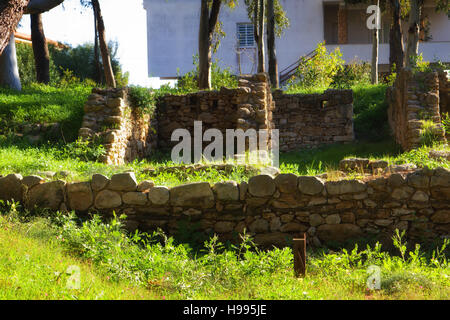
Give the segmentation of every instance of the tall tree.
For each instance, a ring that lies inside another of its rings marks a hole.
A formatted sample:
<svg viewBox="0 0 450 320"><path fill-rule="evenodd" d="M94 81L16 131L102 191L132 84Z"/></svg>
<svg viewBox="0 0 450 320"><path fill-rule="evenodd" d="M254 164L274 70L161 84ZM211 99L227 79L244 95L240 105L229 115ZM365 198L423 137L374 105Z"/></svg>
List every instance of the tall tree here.
<svg viewBox="0 0 450 320"><path fill-rule="evenodd" d="M213 37L217 25L222 4L222 0L213 0L212 4L207 0L201 0L200 24L199 33L199 68L198 85L199 89L211 89L211 75L212 53Z"/></svg>
<svg viewBox="0 0 450 320"><path fill-rule="evenodd" d="M267 5L267 41L268 49L269 77L273 88L279 88L279 83L278 66L276 54L275 41L275 19L274 0L268 0Z"/></svg>
<svg viewBox="0 0 450 320"><path fill-rule="evenodd" d="M265 63L266 58L265 51L264 39L265 17L265 0L255 0L255 13L254 17L255 33L255 37L257 44L258 50L258 72L266 72Z"/></svg>
<svg viewBox="0 0 450 320"><path fill-rule="evenodd" d="M423 0L410 0L411 5L409 13L408 32L407 46L406 53L406 66L411 67L413 62L415 58L418 54L419 41L420 31L420 20L421 14L423 7Z"/></svg>
<svg viewBox="0 0 450 320"><path fill-rule="evenodd" d="M265 72L265 59L264 32L265 24L267 24L267 48L269 59L269 75L273 87L277 88L279 86L278 73L275 45L275 36L281 36L284 30L289 27L290 22L279 0L244 0L249 18L253 23L255 32L254 35L258 50L258 72Z"/></svg>
<svg viewBox="0 0 450 320"><path fill-rule="evenodd" d="M36 70L36 76L37 82L42 83L48 84L50 81L50 75L49 71L50 63L50 59L48 47L44 32L42 21L42 13L31 14L31 32L32 46L34 55Z"/></svg>
<svg viewBox="0 0 450 320"><path fill-rule="evenodd" d="M106 40L105 27L103 17L101 11L100 5L98 0L92 0L92 4L95 13L98 26L98 30L100 49L101 52L104 71L107 86L115 88L116 87L116 83L112 67L111 60Z"/></svg>
<svg viewBox="0 0 450 320"><path fill-rule="evenodd" d="M372 84L378 84L378 70L379 42L379 31L381 27L381 19L380 12L381 14L380 4L380 0L375 0L374 3L377 7L375 19L376 20L375 24L376 24L375 28L373 30L373 34L372 55L372 59L371 78Z"/></svg>
<svg viewBox="0 0 450 320"><path fill-rule="evenodd" d="M60 4L65 0L3 0L0 4L0 85L5 85L20 91L21 87L17 64L15 45L14 31L23 15L24 14L31 14L42 13L52 9Z"/></svg>
<svg viewBox="0 0 450 320"><path fill-rule="evenodd" d="M5 1L1 1L0 6L0 55L2 54L6 47L10 42L11 36L14 32L16 27L21 19L28 4L29 0L7 0Z"/></svg>
<svg viewBox="0 0 450 320"><path fill-rule="evenodd" d="M390 8L392 15L392 21L390 29L389 38L389 43L390 51L389 56L390 70L393 70L394 64L398 70L404 67L404 48L402 31L401 24L401 5L400 0L390 0Z"/></svg>

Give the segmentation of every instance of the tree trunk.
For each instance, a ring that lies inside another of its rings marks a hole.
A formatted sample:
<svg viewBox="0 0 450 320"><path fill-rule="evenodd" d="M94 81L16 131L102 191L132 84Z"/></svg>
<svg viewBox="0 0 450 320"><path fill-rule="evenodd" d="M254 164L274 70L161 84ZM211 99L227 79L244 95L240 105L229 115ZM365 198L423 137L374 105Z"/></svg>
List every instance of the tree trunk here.
<svg viewBox="0 0 450 320"><path fill-rule="evenodd" d="M268 47L269 67L269 77L273 88L279 88L278 66L277 61L275 43L275 25L274 4L274 0L268 0L268 15L267 38Z"/></svg>
<svg viewBox="0 0 450 320"><path fill-rule="evenodd" d="M21 91L21 85L19 73L17 63L16 50L15 43L15 39L14 35L11 35L9 43L3 52L0 56L0 86L5 86L14 89Z"/></svg>
<svg viewBox="0 0 450 320"><path fill-rule="evenodd" d="M258 72L265 72L265 54L264 33L264 29L265 7L264 0L259 0L259 14L258 21L259 19L258 28L259 28L258 35L259 33L258 42Z"/></svg>
<svg viewBox="0 0 450 320"><path fill-rule="evenodd" d="M390 70L393 70L394 63L397 71L404 67L404 49L402 33L401 24L401 11L400 0L390 0L391 7L392 13L392 23L390 31L390 55L389 59L390 65Z"/></svg>
<svg viewBox="0 0 450 320"><path fill-rule="evenodd" d="M97 83L102 83L102 78L100 61L99 52L98 30L98 28L97 16L95 8L93 5L94 21L94 71L95 73L94 78Z"/></svg>
<svg viewBox="0 0 450 320"><path fill-rule="evenodd" d="M201 7L200 21L199 34L199 66L198 85L199 89L211 89L211 75L212 53L212 47L213 35L218 21L219 13L220 15L221 0L214 0L212 6L210 13L209 10L207 0L201 0Z"/></svg>
<svg viewBox="0 0 450 320"><path fill-rule="evenodd" d="M377 14L376 19L376 26L373 31L373 36L372 57L372 61L371 76L372 84L378 84L378 63L379 41L379 31L380 23L379 23L381 18L378 13L379 13L378 9L376 13ZM379 9L379 0L377 0L377 5Z"/></svg>
<svg viewBox="0 0 450 320"><path fill-rule="evenodd" d="M11 34L13 34L16 28L24 13L25 9L28 4L29 0L2 0L0 4L0 54L1 56L6 47L9 43L11 38Z"/></svg>
<svg viewBox="0 0 450 320"><path fill-rule="evenodd" d="M420 21L421 9L423 4L423 0L411 0L411 7L409 15L409 22L408 35L406 57L406 66L411 67L413 62L418 54L419 39L420 27Z"/></svg>
<svg viewBox="0 0 450 320"><path fill-rule="evenodd" d="M50 60L48 47L44 32L42 21L42 16L39 12L38 14L31 14L31 32L32 44L34 55L36 70L36 76L37 82L42 83L48 84L50 80L49 68Z"/></svg>
<svg viewBox="0 0 450 320"><path fill-rule="evenodd" d="M99 2L98 0L92 0L92 4L95 8L96 16L97 16L98 28L100 47L105 77L107 86L115 88L116 84L114 74L112 68L109 52L106 41L105 28Z"/></svg>

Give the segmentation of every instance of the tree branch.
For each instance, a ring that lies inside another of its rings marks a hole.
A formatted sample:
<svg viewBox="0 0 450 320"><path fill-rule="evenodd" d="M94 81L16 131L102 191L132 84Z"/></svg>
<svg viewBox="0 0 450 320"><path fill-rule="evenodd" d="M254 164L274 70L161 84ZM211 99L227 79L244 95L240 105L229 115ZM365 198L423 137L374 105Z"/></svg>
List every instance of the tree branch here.
<svg viewBox="0 0 450 320"><path fill-rule="evenodd" d="M61 4L64 0L30 0L30 1L24 12L26 14L35 14L42 13L48 11Z"/></svg>

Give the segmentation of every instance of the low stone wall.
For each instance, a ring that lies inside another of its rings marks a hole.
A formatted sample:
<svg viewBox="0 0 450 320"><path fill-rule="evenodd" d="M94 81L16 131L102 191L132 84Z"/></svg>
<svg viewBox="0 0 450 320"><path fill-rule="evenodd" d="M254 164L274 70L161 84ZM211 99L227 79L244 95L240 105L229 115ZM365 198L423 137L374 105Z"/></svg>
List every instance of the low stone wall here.
<svg viewBox="0 0 450 320"><path fill-rule="evenodd" d="M150 129L156 127L156 123L155 119L151 119L150 115L142 113L140 109L131 106L129 102L127 89L123 88L117 89L104 89L94 88L86 103L84 108L85 114L83 120L82 127L79 131L79 136L85 139L98 139L106 147L106 154L99 160L105 163L118 165L130 162L137 158L143 158L148 155L155 148L157 143L155 133Z"/></svg>
<svg viewBox="0 0 450 320"><path fill-rule="evenodd" d="M241 76L239 80L239 87L235 89L231 89L223 88L219 91L203 91L185 95L168 95L162 98L157 105L158 129L158 147L165 149L169 148L179 143L171 141L172 132L177 129L186 129L191 133L191 137L194 137L194 121L202 121L203 125L202 130L202 134L207 130L212 128L220 130L225 137L226 129L253 129L257 130L264 129L270 129L269 121L270 117L271 95L266 74L258 74L253 76Z"/></svg>
<svg viewBox="0 0 450 320"><path fill-rule="evenodd" d="M280 145L280 151L289 151L307 147L311 147L326 144L341 142L350 142L354 140L353 119L353 94L352 90L328 90L321 94L284 94L279 90L274 93L273 98L275 104L275 108L273 112L273 121L275 128L279 129Z"/></svg>
<svg viewBox="0 0 450 320"><path fill-rule="evenodd" d="M446 72L440 72L439 75L439 90L440 104L440 108L441 116L446 113L450 113L450 82Z"/></svg>
<svg viewBox="0 0 450 320"><path fill-rule="evenodd" d="M440 82L438 72L419 73L414 74L409 70L402 70L398 75L394 86L387 91L387 99L389 104L388 117L390 126L396 141L401 145L404 150L409 150L421 146L421 133L423 128L424 120L430 120L435 123L434 134L437 140L445 141L445 135L441 120L441 106L444 111L444 103L440 103Z"/></svg>
<svg viewBox="0 0 450 320"><path fill-rule="evenodd" d="M137 182L133 173L116 174L110 178L96 174L89 182L68 183L60 181L45 182L42 178L35 176L24 177L14 174L0 178L0 199L21 201L28 208L40 207L55 210L74 210L80 213L90 211L99 212L105 216L124 213L128 216L127 227L131 229L151 230L161 228L171 234L176 233L181 221L197 227L198 231L218 234L222 239L237 240L237 235L245 230L262 246L285 245L293 238L307 233L310 244L315 245L331 241L342 242L352 239L374 237L382 241L390 238L395 229L405 230L408 238L416 241L435 240L440 237L448 237L450 233L450 171L445 169L404 171L400 166L391 175L366 177L366 181L355 180L325 181L317 177L280 174L274 178L269 175L257 175L244 182L238 183L233 181L217 183L212 186L207 182L187 184L169 188L155 185L150 181Z"/></svg>

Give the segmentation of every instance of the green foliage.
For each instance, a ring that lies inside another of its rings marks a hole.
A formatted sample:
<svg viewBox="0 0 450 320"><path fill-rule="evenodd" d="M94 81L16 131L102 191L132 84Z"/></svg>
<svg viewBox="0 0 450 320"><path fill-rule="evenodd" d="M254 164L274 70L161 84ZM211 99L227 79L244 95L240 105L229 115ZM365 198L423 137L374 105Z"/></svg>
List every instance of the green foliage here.
<svg viewBox="0 0 450 320"><path fill-rule="evenodd" d="M213 90L218 90L222 87L232 88L236 88L238 84L237 78L231 72L230 68L221 69L219 65L219 61L216 60L212 63L211 68L211 82ZM178 81L177 86L177 90L181 92L194 92L198 91L198 85L197 81L199 72L199 62L198 55L194 55L193 60L194 70L191 71L182 76Z"/></svg>
<svg viewBox="0 0 450 320"><path fill-rule="evenodd" d="M39 84L24 85L21 92L4 88L0 88L0 133L5 135L6 131L13 132L18 132L20 127L29 124L60 123L62 128L62 133L66 141L74 141L77 137L84 113L83 106L92 89L92 84L87 83L81 84L76 81L63 80L60 87L55 87Z"/></svg>
<svg viewBox="0 0 450 320"><path fill-rule="evenodd" d="M418 55L409 57L411 61L411 68L413 72L413 73L422 72L428 72L432 70L430 64L430 62L426 61L423 60L423 54L421 53Z"/></svg>
<svg viewBox="0 0 450 320"><path fill-rule="evenodd" d="M357 138L370 141L380 141L389 137L390 132L389 129L387 113L388 105L386 101L386 85L381 84L379 85L358 85L353 87L354 97L354 129Z"/></svg>
<svg viewBox="0 0 450 320"><path fill-rule="evenodd" d="M77 140L71 143L66 144L63 149L63 156L84 161L96 161L102 156L106 154L106 150L103 146L98 139L90 140L83 140L82 138L78 138Z"/></svg>
<svg viewBox="0 0 450 320"><path fill-rule="evenodd" d="M283 33L290 25L290 21L286 14L280 1L281 0L274 0L274 5L275 27L275 34L279 37L281 37ZM256 7L256 2L253 0L244 0L244 2L247 7L247 11L249 20L252 21L256 27L259 23L254 21L254 14ZM264 4L266 7L265 11L266 15L268 14L267 5L267 0L265 0ZM268 16L264 17L265 23L267 23L267 17Z"/></svg>
<svg viewBox="0 0 450 320"><path fill-rule="evenodd" d="M426 146L431 146L437 142L438 141L438 137L436 133L436 124L431 120L421 120L422 124L422 127L420 133L420 137L421 145Z"/></svg>
<svg viewBox="0 0 450 320"><path fill-rule="evenodd" d="M19 74L21 81L22 85L29 85L32 83L36 82L36 72L34 56L33 50L31 45L24 43L16 43L16 51ZM58 67L54 63L53 59L50 59L49 74L50 72L50 85L57 85L60 81L61 76Z"/></svg>
<svg viewBox="0 0 450 320"><path fill-rule="evenodd" d="M74 47L58 48L49 44L50 64L50 85L57 87L61 86L66 87L69 85L80 84L91 85L96 77L94 62L94 48L93 44L88 43ZM17 43L17 56L19 72L22 85L26 86L36 82L36 76L34 56L32 48L29 44ZM111 63L118 87L128 85L129 72L123 73L119 62L117 58L118 42L110 42L108 45L111 57Z"/></svg>
<svg viewBox="0 0 450 320"><path fill-rule="evenodd" d="M142 112L147 113L151 113L155 110L156 102L155 93L151 91L147 88L138 86L129 86L128 89L129 98L132 106L139 108Z"/></svg>
<svg viewBox="0 0 450 320"><path fill-rule="evenodd" d="M53 288L48 294L50 299L54 297L71 298L58 282L51 284L49 273L56 279L61 276L61 265L54 270L56 261L67 261L60 255L56 255L52 252L66 252L66 257L77 256L77 261L69 257L70 264L80 265L85 275L84 263L89 260L92 271L106 282L102 286L97 282L87 283L83 277L80 290L71 292L78 297L94 298L100 293L99 287L115 292L111 286L116 283L132 285L135 290L146 288L149 295L175 299L364 299L368 296L372 299L440 299L447 297L450 283L448 260L448 239L442 241L426 252L420 244L412 248L404 239L404 234L396 231L393 238L393 246L400 253L383 250L380 243L363 247L354 244L349 250L339 248L333 251L325 247L308 253L306 278L298 279L293 274L293 254L291 248L261 250L244 231L236 244L223 244L215 235L205 241L199 250L194 250L189 243L180 243L160 230L150 234L138 232L128 233L124 229L125 216L104 220L96 215L84 221L74 215L48 212L37 213L39 217L33 217L12 204L0 208L0 280L5 273L11 279L11 273L19 277L20 283L7 283L5 289L0 291L0 297L6 295L12 298L23 296L25 292L33 292L33 297L42 299L49 288ZM370 266L379 266L381 273L381 290L367 291L367 271ZM43 263L36 256L36 252L45 252L51 259L43 259L51 269L35 270ZM21 285L21 290L9 290L17 285ZM123 291L121 297L129 297ZM42 288L40 292L34 288Z"/></svg>
<svg viewBox="0 0 450 320"><path fill-rule="evenodd" d="M444 130L447 135L450 134L450 117L449 113L444 113L446 114L442 114L442 123Z"/></svg>
<svg viewBox="0 0 450 320"><path fill-rule="evenodd" d="M307 59L303 58L303 60L300 64L295 74L295 76L288 81L288 88L292 89L297 88L329 87L337 73L342 70L345 62L342 58L342 54L339 48L337 48L332 52L328 52L323 41L317 45L314 57Z"/></svg>
<svg viewBox="0 0 450 320"><path fill-rule="evenodd" d="M369 63L362 61L352 61L351 63L339 68L337 72L334 76L332 81L331 86L338 89L349 89L353 86L358 85L369 85L371 82L371 66Z"/></svg>

